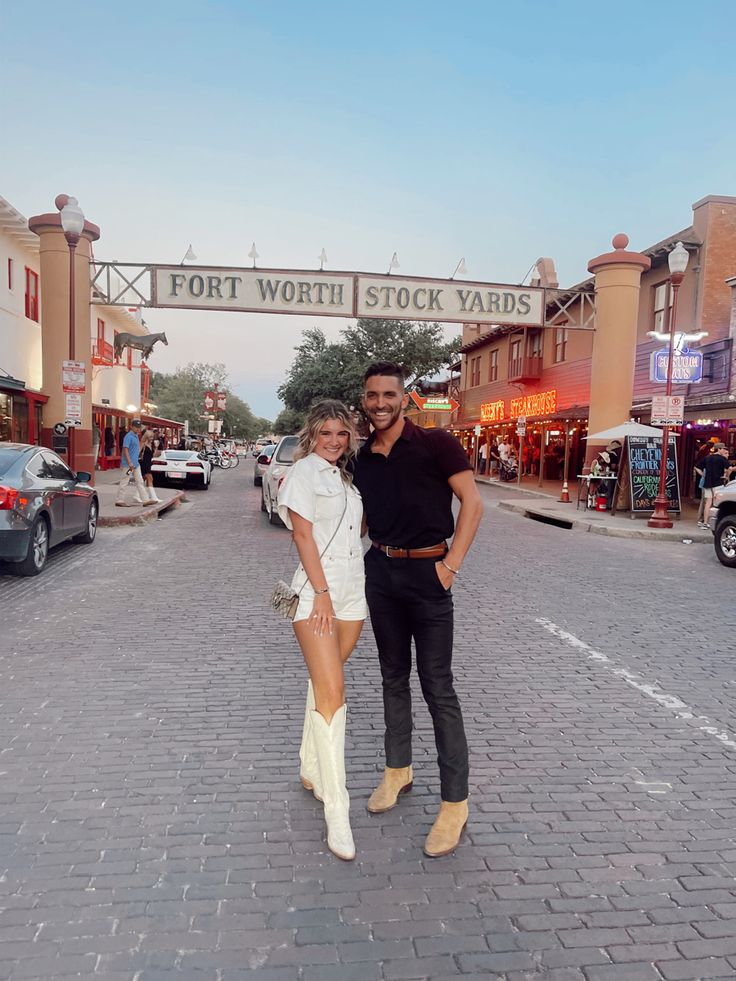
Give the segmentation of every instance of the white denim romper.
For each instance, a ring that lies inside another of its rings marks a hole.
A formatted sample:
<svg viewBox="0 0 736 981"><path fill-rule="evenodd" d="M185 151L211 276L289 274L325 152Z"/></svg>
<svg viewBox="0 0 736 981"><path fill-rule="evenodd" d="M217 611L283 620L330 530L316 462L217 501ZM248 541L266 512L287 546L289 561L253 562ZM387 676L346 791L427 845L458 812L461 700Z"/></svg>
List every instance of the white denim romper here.
<svg viewBox="0 0 736 981"><path fill-rule="evenodd" d="M290 469L278 493L278 514L288 529L294 530L287 510L294 511L311 523L314 540L321 555L337 528L335 536L321 560L337 619L349 621L365 620L368 610L365 595L365 578L361 532L363 510L361 496L357 489L343 480L339 469L315 453L297 461ZM311 613L315 594L300 563L290 584L297 591L301 590L295 621L307 619Z"/></svg>

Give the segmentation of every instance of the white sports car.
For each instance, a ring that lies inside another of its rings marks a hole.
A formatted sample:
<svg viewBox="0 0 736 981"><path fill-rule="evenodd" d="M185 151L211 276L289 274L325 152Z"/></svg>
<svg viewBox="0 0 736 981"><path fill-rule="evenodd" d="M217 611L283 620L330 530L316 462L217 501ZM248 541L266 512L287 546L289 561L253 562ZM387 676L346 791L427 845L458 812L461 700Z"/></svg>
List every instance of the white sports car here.
<svg viewBox="0 0 736 981"><path fill-rule="evenodd" d="M151 469L154 485L159 486L167 485L174 486L199 486L205 490L209 489L211 479L212 465L205 455L193 450L175 450L167 449L152 460Z"/></svg>

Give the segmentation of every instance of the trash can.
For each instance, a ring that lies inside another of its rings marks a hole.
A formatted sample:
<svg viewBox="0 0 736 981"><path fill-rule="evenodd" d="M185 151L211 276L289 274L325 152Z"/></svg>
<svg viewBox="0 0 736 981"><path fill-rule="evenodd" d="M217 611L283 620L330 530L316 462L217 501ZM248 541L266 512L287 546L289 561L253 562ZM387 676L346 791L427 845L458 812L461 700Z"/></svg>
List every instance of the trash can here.
<svg viewBox="0 0 736 981"><path fill-rule="evenodd" d="M595 511L606 511L608 502L607 496L604 494L598 494L595 499Z"/></svg>

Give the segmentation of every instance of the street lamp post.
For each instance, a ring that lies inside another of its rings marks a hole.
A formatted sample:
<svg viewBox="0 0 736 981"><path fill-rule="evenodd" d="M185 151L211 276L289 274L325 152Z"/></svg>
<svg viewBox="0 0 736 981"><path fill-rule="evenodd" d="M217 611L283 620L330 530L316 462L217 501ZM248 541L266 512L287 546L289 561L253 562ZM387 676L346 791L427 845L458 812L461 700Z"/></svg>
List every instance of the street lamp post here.
<svg viewBox="0 0 736 981"><path fill-rule="evenodd" d="M668 259L670 274L670 281L673 293L669 329L669 345L666 386L666 395L670 397L672 390L672 379L675 350L675 334L678 292L683 280L689 257L682 243L678 242L669 254ZM655 503L654 512L648 522L648 526L654 528L672 528L673 523L668 514L668 500L666 488L667 476L667 462L670 426L665 426L663 430L659 488ZM667 311L667 305L665 305L665 316Z"/></svg>
<svg viewBox="0 0 736 981"><path fill-rule="evenodd" d="M62 229L69 248L70 259L69 268L69 360L75 360L75 291L74 258L76 250L85 222L84 215L75 197L67 197L66 201L61 208L60 214ZM75 470L75 428L71 427L68 434L68 446L67 461L70 469Z"/></svg>

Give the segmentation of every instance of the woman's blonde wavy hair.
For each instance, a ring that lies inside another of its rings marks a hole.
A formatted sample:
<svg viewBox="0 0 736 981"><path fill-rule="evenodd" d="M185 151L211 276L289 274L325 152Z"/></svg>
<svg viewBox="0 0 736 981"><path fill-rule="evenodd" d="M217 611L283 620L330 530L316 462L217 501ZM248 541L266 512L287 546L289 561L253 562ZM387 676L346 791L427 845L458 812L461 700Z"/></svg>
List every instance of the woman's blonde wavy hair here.
<svg viewBox="0 0 736 981"><path fill-rule="evenodd" d="M337 400L327 399L314 404L309 411L304 426L299 434L299 443L294 455L295 460L306 457L315 451L320 430L325 422L329 420L336 420L342 424L349 433L349 442L347 451L336 461L343 479L350 483L352 479L348 466L358 449L356 427L349 409L341 402Z"/></svg>

